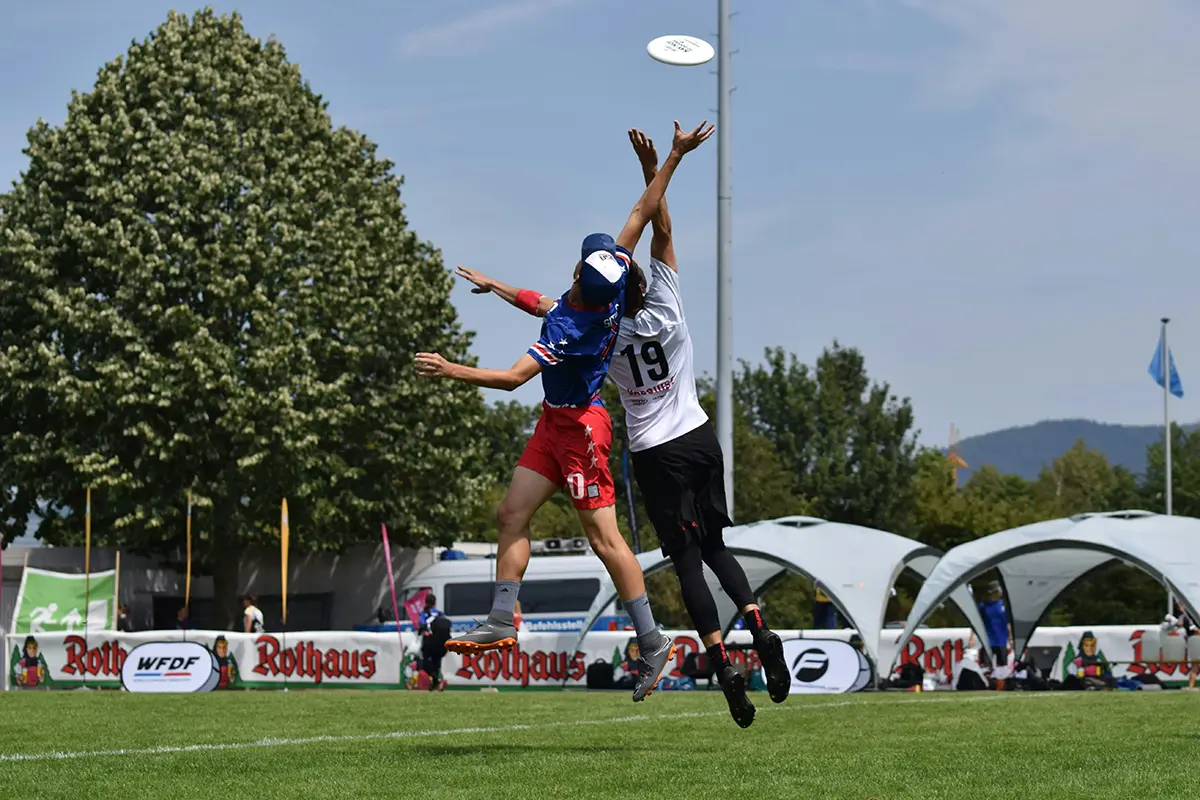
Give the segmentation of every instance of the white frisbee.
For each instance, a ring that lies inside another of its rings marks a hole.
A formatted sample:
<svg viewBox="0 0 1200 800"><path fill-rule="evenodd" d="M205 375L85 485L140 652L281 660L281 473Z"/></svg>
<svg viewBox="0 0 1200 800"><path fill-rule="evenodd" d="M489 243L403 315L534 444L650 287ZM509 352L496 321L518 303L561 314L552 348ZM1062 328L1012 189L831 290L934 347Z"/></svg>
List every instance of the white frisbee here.
<svg viewBox="0 0 1200 800"><path fill-rule="evenodd" d="M679 35L657 37L647 45L647 52L653 59L666 64L678 66L696 66L704 64L711 60L715 54L714 48L707 42L695 37Z"/></svg>

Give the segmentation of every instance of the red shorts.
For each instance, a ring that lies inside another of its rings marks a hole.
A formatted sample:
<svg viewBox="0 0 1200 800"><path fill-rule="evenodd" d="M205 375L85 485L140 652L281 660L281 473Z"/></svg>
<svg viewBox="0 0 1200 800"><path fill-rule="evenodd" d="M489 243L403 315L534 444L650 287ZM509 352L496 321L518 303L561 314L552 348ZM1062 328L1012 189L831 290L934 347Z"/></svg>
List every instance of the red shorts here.
<svg viewBox="0 0 1200 800"><path fill-rule="evenodd" d="M545 405L534 432L517 464L540 474L560 487L566 485L575 507L580 510L598 509L615 504L615 490L609 464L609 455L612 439L612 421L603 406L590 406L586 408L552 408Z"/></svg>

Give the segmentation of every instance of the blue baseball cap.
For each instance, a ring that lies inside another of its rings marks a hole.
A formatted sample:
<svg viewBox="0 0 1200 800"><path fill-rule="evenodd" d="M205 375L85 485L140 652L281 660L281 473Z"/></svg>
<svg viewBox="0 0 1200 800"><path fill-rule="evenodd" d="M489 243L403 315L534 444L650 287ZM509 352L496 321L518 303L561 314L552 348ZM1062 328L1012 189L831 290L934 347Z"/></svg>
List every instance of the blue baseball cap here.
<svg viewBox="0 0 1200 800"><path fill-rule="evenodd" d="M596 233L588 236L584 239L581 250L581 263L579 280L581 292L584 300L588 305L605 306L614 301L623 291L631 256L625 248L618 246L609 234Z"/></svg>

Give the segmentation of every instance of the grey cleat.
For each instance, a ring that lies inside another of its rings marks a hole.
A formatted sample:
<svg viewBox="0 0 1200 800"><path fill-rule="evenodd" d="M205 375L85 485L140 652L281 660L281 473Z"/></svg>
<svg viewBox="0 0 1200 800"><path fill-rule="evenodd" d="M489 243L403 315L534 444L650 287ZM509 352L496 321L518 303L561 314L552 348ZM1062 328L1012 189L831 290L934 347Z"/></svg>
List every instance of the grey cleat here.
<svg viewBox="0 0 1200 800"><path fill-rule="evenodd" d="M487 651L507 649L517 645L517 631L511 623L489 619L461 635L454 636L444 644L447 650L459 654L475 654Z"/></svg>
<svg viewBox="0 0 1200 800"><path fill-rule="evenodd" d="M676 648L672 638L658 631L650 635L657 638L646 637L651 641L649 646L639 641L640 657L638 661L637 677L633 695L633 702L640 702L650 695L657 686L665 669L675 656Z"/></svg>

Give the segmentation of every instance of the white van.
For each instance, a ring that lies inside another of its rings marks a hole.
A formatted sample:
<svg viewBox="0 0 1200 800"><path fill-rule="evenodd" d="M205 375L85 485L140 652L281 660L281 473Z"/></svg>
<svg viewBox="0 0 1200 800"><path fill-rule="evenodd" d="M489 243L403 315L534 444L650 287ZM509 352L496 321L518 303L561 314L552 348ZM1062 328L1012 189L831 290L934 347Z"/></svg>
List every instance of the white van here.
<svg viewBox="0 0 1200 800"><path fill-rule="evenodd" d="M561 556L532 556L522 581L519 596L525 629L532 632L549 631L579 631L587 613L599 593L607 573L600 559L593 555L565 555ZM491 608L496 561L491 558L469 558L439 561L412 577L404 586L402 596L405 600L425 588L435 595L438 607L451 621L455 633L467 629L486 618ZM632 623L617 601L606 607L592 629L597 630L622 630ZM401 630L412 630L411 621L401 620ZM396 630L391 623L374 629Z"/></svg>

